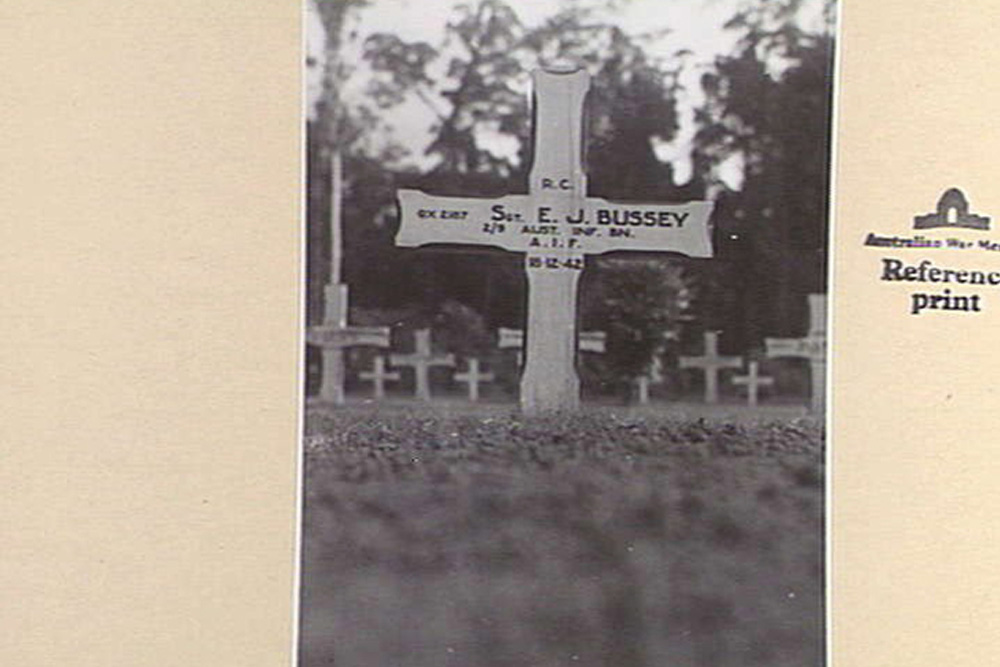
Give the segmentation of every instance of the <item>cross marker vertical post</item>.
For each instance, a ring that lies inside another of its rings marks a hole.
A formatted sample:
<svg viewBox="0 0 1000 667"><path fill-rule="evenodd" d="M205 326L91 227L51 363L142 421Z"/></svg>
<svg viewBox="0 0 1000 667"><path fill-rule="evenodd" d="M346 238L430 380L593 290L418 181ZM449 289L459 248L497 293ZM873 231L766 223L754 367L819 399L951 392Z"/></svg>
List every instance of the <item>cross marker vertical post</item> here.
<svg viewBox="0 0 1000 667"><path fill-rule="evenodd" d="M528 282L528 311L524 365L521 381L521 401L526 410L577 409L579 402L579 381L575 361L576 347L578 284L584 260L583 253L565 249L562 267L554 268L549 260L554 254L530 250L524 255ZM586 180L582 165L582 105L589 86L589 78L583 70L554 77L542 71L534 72L536 149L529 179L529 195L537 204L538 217L562 220L579 210L586 193Z"/></svg>

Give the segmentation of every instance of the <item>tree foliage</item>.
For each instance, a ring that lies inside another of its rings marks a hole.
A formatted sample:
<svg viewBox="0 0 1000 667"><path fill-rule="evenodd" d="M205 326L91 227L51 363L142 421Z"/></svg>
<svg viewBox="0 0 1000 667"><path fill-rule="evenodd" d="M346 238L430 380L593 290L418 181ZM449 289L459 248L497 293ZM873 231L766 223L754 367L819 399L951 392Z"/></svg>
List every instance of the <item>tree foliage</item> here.
<svg viewBox="0 0 1000 667"><path fill-rule="evenodd" d="M707 101L697 113L696 157L708 180L718 184L721 166L734 159L743 166L743 184L737 192L721 188L717 203L718 251L729 263L719 265L715 319L726 320L723 310L735 305L736 317L730 317L729 328L739 330L746 344L759 343L764 336L800 333L806 309L806 295L826 290L826 259L831 90L833 40L829 22L820 32L806 32L796 20L801 0L745 5L727 25L742 34L734 53L717 59L712 70L701 78ZM833 3L826 3L828 22Z"/></svg>
<svg viewBox="0 0 1000 667"><path fill-rule="evenodd" d="M350 72L350 68L340 55L344 40L343 32L352 14L369 5L369 0L313 0L313 6L323 25L325 35L323 54L322 98L319 103L318 125L324 132L324 148L328 148L332 145L348 145L357 133L357 122L352 123L350 111L341 96L341 89Z"/></svg>
<svg viewBox="0 0 1000 667"><path fill-rule="evenodd" d="M389 32L370 35L360 48L369 75L366 100L347 104L338 93L352 71L340 57L341 35L352 12L363 11L368 0L315 0L328 32L325 110L310 132L311 147L321 153L334 147L344 153L348 182L345 214L346 274L358 315L368 323L418 325L475 320L475 348L482 348L482 331L523 326L525 281L520 257L504 253L401 249L394 247L394 192L404 186L442 195L492 196L525 191L532 155L528 73L536 67L568 61L587 68L591 75L586 127L589 194L615 200L682 201L712 196L716 201L715 229L716 260L709 267L650 256L627 260L613 256L589 261L582 288L582 324L609 332L606 371L621 382L640 373L666 336L678 337L690 302L702 328L721 328L742 345L758 344L763 336L798 333L807 293L825 290L826 204L832 38L830 31L807 32L796 18L805 0L745 1L727 26L741 35L734 53L718 57L701 80L707 101L695 113L694 175L687 184L677 185L671 165L657 158L656 145L676 138L680 124L678 104L685 53L664 61L651 55L651 47L664 33L635 34L624 30L603 11L615 2L573 0L538 26L526 26L504 0L479 0L457 4L447 22L443 42L432 44ZM435 118L425 156L433 166L422 173L402 165L403 150L389 142L370 140L388 134L384 119L393 108L417 100ZM322 205L325 168L322 157L310 162L310 179L319 186L310 205L310 225L323 230L328 209ZM743 183L737 190L726 187L721 175L733 162L743 165Z"/></svg>

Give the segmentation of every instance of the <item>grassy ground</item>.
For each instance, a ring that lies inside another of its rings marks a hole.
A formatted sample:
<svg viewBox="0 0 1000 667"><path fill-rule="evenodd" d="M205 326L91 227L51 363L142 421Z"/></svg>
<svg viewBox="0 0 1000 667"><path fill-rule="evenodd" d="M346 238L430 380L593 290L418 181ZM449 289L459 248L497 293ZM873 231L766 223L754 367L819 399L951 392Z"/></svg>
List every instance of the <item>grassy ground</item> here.
<svg viewBox="0 0 1000 667"><path fill-rule="evenodd" d="M734 423L592 409L583 415L524 419L499 409L443 414L356 406L337 410L312 409L307 416L301 666L310 667L556 666L659 667L755 665L809 667L822 665L823 448L821 425L808 419Z"/></svg>

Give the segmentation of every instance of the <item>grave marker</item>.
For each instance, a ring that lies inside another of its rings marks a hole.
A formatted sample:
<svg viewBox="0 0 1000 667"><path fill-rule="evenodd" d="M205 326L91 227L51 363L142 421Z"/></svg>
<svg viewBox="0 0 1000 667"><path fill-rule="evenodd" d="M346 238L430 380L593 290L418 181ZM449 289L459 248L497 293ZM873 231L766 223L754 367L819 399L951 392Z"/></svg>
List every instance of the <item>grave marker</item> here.
<svg viewBox="0 0 1000 667"><path fill-rule="evenodd" d="M679 358L679 364L681 369L693 368L702 370L705 377L705 402L709 404L716 404L718 400L718 379L719 371L729 368L743 368L743 357L723 357L718 354L718 333L710 331L704 333L704 354L700 357L692 357L688 356Z"/></svg>
<svg viewBox="0 0 1000 667"><path fill-rule="evenodd" d="M384 357L380 355L375 357L373 361L373 370L359 373L359 379L373 382L374 392L374 399L381 400L385 398L385 381L400 381L401 375L399 372L387 371Z"/></svg>
<svg viewBox="0 0 1000 667"><path fill-rule="evenodd" d="M331 250L329 282L324 288L324 320L321 325L308 327L305 341L320 348L322 352L322 382L318 397L342 405L346 399L344 389L345 376L344 351L349 348L364 345L385 348L390 346L390 333L388 327L348 326L349 295L348 285L340 282L342 258L341 233L341 210L342 164L339 153L334 152L331 158L330 239Z"/></svg>
<svg viewBox="0 0 1000 667"><path fill-rule="evenodd" d="M451 354L434 356L431 347L431 329L421 329L414 332L415 338L415 352L408 354L390 354L390 364L394 366L414 368L415 378L415 394L418 399L426 401L431 400L429 372L432 367L455 367L455 356Z"/></svg>
<svg viewBox="0 0 1000 667"><path fill-rule="evenodd" d="M787 357L808 359L810 363L811 383L811 392L810 405L813 412L823 412L825 397L826 353L826 294L811 294L808 298L810 314L809 329L805 337L797 339L766 339L767 356L771 358Z"/></svg>
<svg viewBox="0 0 1000 667"><path fill-rule="evenodd" d="M476 358L469 358L467 361L467 370L453 375L453 379L459 382L466 384L468 388L468 396L470 401L477 402L480 396L479 389L480 384L494 381L495 378L493 372L482 372L480 366L480 361Z"/></svg>
<svg viewBox="0 0 1000 667"><path fill-rule="evenodd" d="M751 361L748 365L748 374L744 376L736 376L731 379L734 385L745 385L747 388L747 402L749 406L757 406L759 388L772 386L775 383L773 378L759 375L759 365L757 361Z"/></svg>
<svg viewBox="0 0 1000 667"><path fill-rule="evenodd" d="M534 71L535 140L528 195L510 195L496 199L437 197L411 190L398 191L401 224L395 243L406 248L437 243L483 245L524 253L528 285L526 360L522 373L520 399L523 411L574 409L579 405L579 381L575 367L577 287L585 256L623 250L675 252L692 257L712 256L708 221L713 204L705 201L666 205L616 203L586 196L586 179L582 164L582 106L590 81L586 71Z"/></svg>

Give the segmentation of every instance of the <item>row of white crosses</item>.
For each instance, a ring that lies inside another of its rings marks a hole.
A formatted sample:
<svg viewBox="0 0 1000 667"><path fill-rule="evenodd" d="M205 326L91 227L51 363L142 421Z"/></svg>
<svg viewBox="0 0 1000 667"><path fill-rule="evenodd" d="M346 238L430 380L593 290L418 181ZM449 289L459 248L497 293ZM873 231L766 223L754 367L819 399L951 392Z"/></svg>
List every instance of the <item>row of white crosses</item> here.
<svg viewBox="0 0 1000 667"><path fill-rule="evenodd" d="M433 354L430 329L419 329L414 334L415 343L413 352L405 354L389 354L388 359L389 365L396 368L412 368L414 376L414 395L421 400L431 400L430 370L437 367L456 368L456 359L454 354ZM454 373L452 379L467 386L468 400L475 402L481 398L480 385L495 381L494 373L484 370L479 359L470 357L466 361L466 370ZM379 401L386 397L386 382L398 382L402 380L401 372L387 368L385 356L379 355L374 358L372 370L358 373L359 379L373 383L373 397ZM503 349L513 349L517 351L518 364L522 364L524 337L522 330L500 328L498 334L498 348ZM605 349L605 332L584 332L581 336L581 352L603 353Z"/></svg>
<svg viewBox="0 0 1000 667"><path fill-rule="evenodd" d="M805 337L794 339L765 339L767 358L801 358L810 361L811 389L810 407L815 412L822 412L825 398L826 333L826 295L814 294L809 296L809 306L810 312L809 329ZM698 369L704 374L705 382L704 401L709 404L719 403L718 382L720 371L727 369L743 369L744 358L736 356L720 356L718 349L718 333L710 331L704 334L704 354L699 357L684 356L679 358L680 369ZM760 375L758 361L749 361L746 374L732 377L733 384L746 387L748 405L757 406L760 388L773 385L773 378Z"/></svg>
<svg viewBox="0 0 1000 667"><path fill-rule="evenodd" d="M812 395L811 406L814 411L822 411L825 374L825 296L809 295L810 324L807 336L797 339L766 339L768 358L784 357L803 358L811 361ZM456 357L452 354L433 354L429 328L415 331L414 352L388 355L388 363L395 368L413 368L415 395L420 400L431 400L430 370L437 367L456 368ZM705 403L716 404L719 400L719 372L728 369L743 369L744 357L719 355L718 332L711 331L704 334L704 351L702 355L679 357L679 368L701 370L705 379ZM466 385L469 401L479 401L481 385L495 380L494 374L483 369L478 358L468 358L466 362L466 370L454 373L453 380ZM386 367L387 357L379 355L374 358L372 370L359 373L358 378L373 383L373 395L376 400L385 399L385 383L402 381L401 372ZM773 378L761 375L758 361L752 360L747 363L747 374L730 377L733 384L746 387L748 406L758 406L760 388L773 386ZM637 379L639 404L649 404L649 386L663 382L662 362L658 353L653 358L648 374ZM522 363L524 331L502 327L498 332L498 348L517 350L518 365ZM604 353L607 334L598 331L580 333L580 352ZM337 393L343 397L343 386L339 385Z"/></svg>
<svg viewBox="0 0 1000 667"><path fill-rule="evenodd" d="M578 341L576 330L577 284L587 256L616 251L661 251L701 258L712 257L708 220L714 204L702 201L668 205L614 203L586 196L586 178L582 165L582 106L590 78L583 70L534 71L535 143L528 195L511 195L494 200L434 197L413 190L399 190L400 227L395 244L406 247L445 243L495 247L524 254L528 286L527 332L519 338L525 357L521 379L520 403L523 411L573 410L579 407L579 381L576 369L577 351L593 344L585 334ZM363 345L388 348L390 331L384 327L354 327L347 324L348 289L340 280L340 159L333 155L331 207L331 272L325 295L324 324L309 328L306 341L323 349L323 382L319 397L338 403L344 403L344 349ZM429 397L430 391L419 341L416 356L394 355L396 365L416 364L418 397ZM776 355L816 355L816 341L769 341ZM377 384L394 379L381 360L368 375ZM822 400L815 384L822 381L814 360L813 401ZM477 370L468 369L469 377L481 375Z"/></svg>
<svg viewBox="0 0 1000 667"><path fill-rule="evenodd" d="M744 357L734 356L720 356L718 350L718 333L713 331L704 333L704 354L699 357L684 356L679 358L679 368L684 369L698 369L704 374L705 382L704 402L708 404L716 404L719 400L718 380L721 371L727 369L742 369L744 365ZM746 386L748 406L757 406L760 387L773 385L773 378L759 375L759 365L757 361L749 361L747 375L731 377L733 384Z"/></svg>

